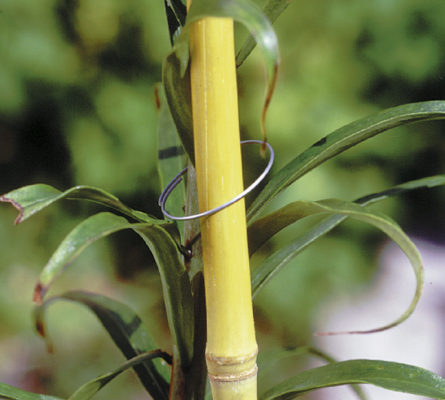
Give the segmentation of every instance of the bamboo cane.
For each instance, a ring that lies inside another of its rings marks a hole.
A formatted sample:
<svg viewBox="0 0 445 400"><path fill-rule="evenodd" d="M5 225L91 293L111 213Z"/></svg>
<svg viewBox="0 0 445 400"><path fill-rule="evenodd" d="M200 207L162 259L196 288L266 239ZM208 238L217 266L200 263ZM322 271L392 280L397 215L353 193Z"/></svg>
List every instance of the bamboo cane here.
<svg viewBox="0 0 445 400"><path fill-rule="evenodd" d="M256 364L257 347L255 336L251 297L250 277L244 200L201 220L207 315L207 335L206 361L214 400L253 400L257 399L256 386L257 369ZM194 129L195 155L199 206L201 212L221 205L243 190L239 127L233 28L233 20L225 18L206 18L192 24L190 40L192 104Z"/></svg>

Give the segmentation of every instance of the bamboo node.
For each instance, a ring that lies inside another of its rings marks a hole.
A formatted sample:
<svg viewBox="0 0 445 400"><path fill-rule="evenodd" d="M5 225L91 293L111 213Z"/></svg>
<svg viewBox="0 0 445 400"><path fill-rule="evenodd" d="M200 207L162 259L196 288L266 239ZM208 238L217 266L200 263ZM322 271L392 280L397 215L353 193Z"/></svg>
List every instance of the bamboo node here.
<svg viewBox="0 0 445 400"><path fill-rule="evenodd" d="M214 364L221 366L239 365L246 364L252 361L255 362L258 354L258 347L254 351L248 354L237 356L232 356L228 357L218 356L208 352L206 352L206 359L209 363Z"/></svg>
<svg viewBox="0 0 445 400"><path fill-rule="evenodd" d="M214 375L208 374L209 380L213 382L224 383L239 382L245 380L251 379L257 375L258 369L257 365L256 364L250 369L236 374Z"/></svg>
<svg viewBox="0 0 445 400"><path fill-rule="evenodd" d="M256 376L258 369L256 363L258 350L257 348L252 353L239 356L226 357L216 356L210 353L206 353L206 357L208 370L208 375L211 382L236 382L250 379Z"/></svg>

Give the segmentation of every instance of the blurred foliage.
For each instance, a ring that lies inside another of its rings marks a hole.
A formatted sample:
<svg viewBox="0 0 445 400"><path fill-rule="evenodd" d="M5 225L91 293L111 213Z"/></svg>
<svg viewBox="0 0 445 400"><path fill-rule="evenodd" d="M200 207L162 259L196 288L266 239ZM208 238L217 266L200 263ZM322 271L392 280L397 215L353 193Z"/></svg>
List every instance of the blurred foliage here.
<svg viewBox="0 0 445 400"><path fill-rule="evenodd" d="M0 193L31 183L49 183L61 189L77 184L100 186L123 199L131 206L159 215L156 203L160 190L156 169L156 110L153 87L161 78L161 63L170 48L163 1L137 0L5 0L0 5ZM277 151L277 165L282 165L330 131L381 108L421 100L443 99L445 84L445 7L443 0L395 0L315 2L298 2L294 0L275 24L281 47L282 61L276 92L271 104L267 124L269 139ZM43 343L32 332L30 321L32 288L38 273L65 234L84 216L91 214L95 206L64 203L13 230L14 209L3 206L0 210L0 358L0 380L32 390L48 391L62 396L105 370L104 365L116 365L122 359L93 317L77 306L61 303L50 312L48 326L55 343L55 355L46 355ZM349 223L292 262L256 300L260 345L295 347L310 342L314 311L332 295L365 285L375 268L376 251L383 237L356 223ZM359 146L294 184L275 201L274 208L295 199L312 200L328 197L354 198L414 178L445 171L445 142L441 136L443 121L401 128ZM86 289L123 299L146 317L160 343L169 346L160 298L160 285L145 245L129 233L121 233L111 241L94 244L54 289ZM382 207L414 235L444 239L445 214L436 212L443 203L444 189L435 189L385 203ZM239 70L240 114L243 137L259 138L259 117L264 91L264 64L257 50ZM247 181L261 169L254 154L245 163ZM123 398L116 383L99 394L99 398ZM298 225L275 238L279 241L298 233ZM136 382L131 374L125 374L120 382ZM112 274L131 282L116 282ZM246 33L240 28L238 38ZM272 242L263 251L273 248Z"/></svg>

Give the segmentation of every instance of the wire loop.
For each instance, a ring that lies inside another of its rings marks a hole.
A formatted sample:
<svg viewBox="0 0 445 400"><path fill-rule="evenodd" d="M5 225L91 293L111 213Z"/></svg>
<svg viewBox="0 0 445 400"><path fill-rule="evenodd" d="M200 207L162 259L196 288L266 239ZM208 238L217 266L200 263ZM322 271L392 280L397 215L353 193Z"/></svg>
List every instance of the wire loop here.
<svg viewBox="0 0 445 400"><path fill-rule="evenodd" d="M269 161L262 173L258 176L254 182L238 195L227 202L215 208L197 214L185 216L174 216L167 212L165 208L168 197L171 193L181 181L183 176L187 171L188 167L186 167L176 175L164 189L159 197L158 204L160 207L163 214L170 219L181 221L191 220L200 218L214 214L235 203L243 198L255 188L265 177L271 169L274 161L274 151L271 145L267 142L259 140L247 140L241 141L241 145L248 144L265 144L269 152Z"/></svg>

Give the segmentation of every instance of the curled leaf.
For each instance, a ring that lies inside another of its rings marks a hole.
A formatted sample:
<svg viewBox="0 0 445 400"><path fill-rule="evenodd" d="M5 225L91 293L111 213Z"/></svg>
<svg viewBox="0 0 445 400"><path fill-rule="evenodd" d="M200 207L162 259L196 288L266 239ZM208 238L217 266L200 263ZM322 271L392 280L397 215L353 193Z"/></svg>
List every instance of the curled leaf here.
<svg viewBox="0 0 445 400"><path fill-rule="evenodd" d="M261 128L264 140L266 140L265 120L268 107L275 87L280 59L279 52L278 41L271 23L258 6L250 0L193 0L187 16L186 24L174 50L180 61L180 70L181 76L184 76L188 63L188 30L191 24L205 17L224 17L231 18L245 26L255 39L263 55L265 60L267 80L267 88L261 118Z"/></svg>
<svg viewBox="0 0 445 400"><path fill-rule="evenodd" d="M137 221L144 222L155 222L156 219L142 212L134 210L122 203L118 198L103 190L95 187L87 186L76 186L67 190L62 192L49 185L43 184L35 184L33 185L25 186L0 196L0 201L11 203L14 207L18 209L19 214L15 221L15 224L22 222L45 208L62 199L81 200L88 200L106 206L132 218Z"/></svg>
<svg viewBox="0 0 445 400"><path fill-rule="evenodd" d="M140 354L157 349L157 347L139 316L126 305L107 297L98 294L80 291L72 291L48 299L34 309L34 319L37 330L44 338L49 345L50 343L45 329L44 316L45 312L48 306L57 301L66 300L87 306L89 310L95 314L114 342L128 360ZM149 360L135 366L134 369L141 382L150 394L157 399L168 399L169 386L167 382L170 376L170 370L165 364L158 361Z"/></svg>
<svg viewBox="0 0 445 400"><path fill-rule="evenodd" d="M274 23L275 21L288 6L291 0L268 0L263 7L263 12L270 22ZM238 52L236 58L236 65L241 66L245 60L256 46L256 41L253 35L250 35L245 41Z"/></svg>
<svg viewBox="0 0 445 400"><path fill-rule="evenodd" d="M375 360L348 360L304 371L270 389L260 396L260 400L290 400L302 394L316 389L347 384L370 384L394 391L408 393L435 399L445 399L445 379L434 373L418 367L399 363Z"/></svg>
<svg viewBox="0 0 445 400"><path fill-rule="evenodd" d="M254 218L266 204L295 181L319 165L348 149L376 135L392 128L414 122L441 119L445 118L445 101L429 101L404 105L388 109L346 125L323 138L292 160L272 177L256 198L249 208L247 214L249 220Z"/></svg>
<svg viewBox="0 0 445 400"><path fill-rule="evenodd" d="M292 243L281 249L269 257L257 268L252 273L252 288L254 298L261 288L271 279L293 258L315 241L329 232L347 218L349 218L345 215L336 215L328 218L317 224L311 229ZM264 243L277 232L290 224L295 222L303 216L296 213L288 214L288 218L283 218L277 219L266 216L256 222L251 223L248 230L249 236L249 248L252 254ZM367 195L355 201L359 204L366 205L383 200L392 196L415 190L431 188L445 184L445 175L439 175L437 176L427 177L397 185L387 190Z"/></svg>
<svg viewBox="0 0 445 400"><path fill-rule="evenodd" d="M123 229L132 229L141 236L153 253L161 278L164 300L170 329L174 342L178 347L182 366L188 366L193 355L193 328L194 324L193 303L190 283L187 272L181 260L177 245L169 233L164 228L160 220L155 223L130 223L124 218L107 212L103 212L90 217L81 223L68 234L51 257L41 273L39 281L35 288L34 299L38 304L42 303L45 294L58 275L89 245L97 240Z"/></svg>
<svg viewBox="0 0 445 400"><path fill-rule="evenodd" d="M408 258L414 270L416 279L416 288L413 299L405 312L393 322L380 327L364 331L351 331L343 333L360 334L378 332L389 329L405 321L413 312L420 298L423 285L423 270L421 258L414 244L396 223L387 216L357 204L335 200L326 200L317 202L295 202L257 221L258 225L271 224L276 220L279 225L283 219L292 216L304 217L314 215L330 215L334 218L349 217L372 225L384 232L398 245ZM329 227L331 219L323 221L318 227L316 231L311 231L312 236L311 241L304 237L304 242L297 240L266 259L252 274L252 286L253 296L268 282L283 264L291 257L296 249L301 249L302 244L308 244L326 232L326 223Z"/></svg>
<svg viewBox="0 0 445 400"><path fill-rule="evenodd" d="M270 351L265 355L260 353L258 362L259 372L258 380L261 381L262 376L266 375L268 370L275 367L277 363L286 359L304 356L312 356L320 359L328 363L336 363L337 361L329 355L317 348L309 346L304 346L293 349L284 349ZM351 388L360 400L367 400L367 398L359 385L353 384L352 383Z"/></svg>
<svg viewBox="0 0 445 400"><path fill-rule="evenodd" d="M298 210L289 213L281 209L284 212L277 211L272 214L263 217L255 221L249 223L248 227L249 247L250 254L254 253L265 243L277 233L297 221L306 216L304 212L300 214ZM427 177L403 183L382 191L364 196L354 201L362 205L368 205L388 198L415 190L427 189L445 185L445 175L438 175ZM336 224L331 226L333 228L348 217L343 215L341 218L333 218L332 221L337 220Z"/></svg>

